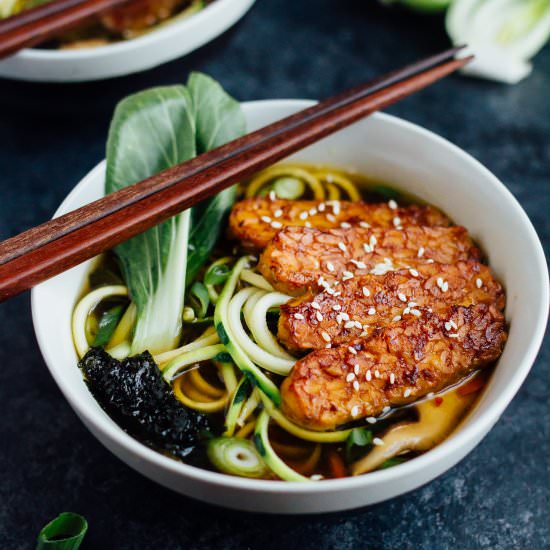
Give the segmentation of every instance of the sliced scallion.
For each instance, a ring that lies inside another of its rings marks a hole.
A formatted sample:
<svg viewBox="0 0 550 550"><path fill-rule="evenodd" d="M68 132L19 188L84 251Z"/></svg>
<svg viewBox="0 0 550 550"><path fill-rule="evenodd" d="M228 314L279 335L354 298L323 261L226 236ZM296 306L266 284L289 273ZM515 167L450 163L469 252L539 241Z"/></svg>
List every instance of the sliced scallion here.
<svg viewBox="0 0 550 550"><path fill-rule="evenodd" d="M219 437L209 440L207 448L207 455L214 466L223 473L244 477L257 478L265 477L269 472L268 468L250 440L233 437Z"/></svg>
<svg viewBox="0 0 550 550"><path fill-rule="evenodd" d="M49 550L77 550L80 546L86 534L88 528L88 524L85 518L79 514L64 512L45 526L40 532L37 541L36 550L48 549Z"/></svg>

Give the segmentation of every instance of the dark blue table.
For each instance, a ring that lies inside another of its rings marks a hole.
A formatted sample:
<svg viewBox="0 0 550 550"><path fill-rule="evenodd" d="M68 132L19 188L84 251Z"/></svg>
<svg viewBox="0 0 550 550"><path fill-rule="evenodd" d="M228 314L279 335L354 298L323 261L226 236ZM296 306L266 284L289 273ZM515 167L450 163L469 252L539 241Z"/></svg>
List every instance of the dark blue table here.
<svg viewBox="0 0 550 550"><path fill-rule="evenodd" d="M529 378L496 427L474 452L447 474L420 490L374 507L336 515L294 518L257 516L210 507L172 493L148 481L119 462L90 435L70 409L50 377L38 351L30 320L29 299L27 294L0 306L0 548L31 548L41 525L64 509L86 515L91 525L85 548L129 548L326 549L500 548L539 549L550 547L550 411L549 344L545 346ZM194 68L211 74L239 99L323 97L416 58L441 50L448 44L440 19L381 9L373 0L260 0L250 14L230 32L193 55L143 74L106 82L77 85L31 85L0 80L0 238L5 238L47 219L72 186L103 157L107 128L116 101L147 86L182 82ZM530 215L549 252L550 234L550 48L536 58L536 71L527 81L513 87L453 77L390 109L393 113L431 129L458 144L488 166L507 185Z"/></svg>

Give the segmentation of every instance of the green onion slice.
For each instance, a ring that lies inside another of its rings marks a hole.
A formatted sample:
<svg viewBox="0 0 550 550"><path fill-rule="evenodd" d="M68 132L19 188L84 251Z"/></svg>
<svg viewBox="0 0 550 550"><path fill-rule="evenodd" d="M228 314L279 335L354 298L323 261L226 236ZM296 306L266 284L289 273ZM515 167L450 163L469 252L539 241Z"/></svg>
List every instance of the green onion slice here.
<svg viewBox="0 0 550 550"><path fill-rule="evenodd" d="M213 439L208 442L207 451L207 455L214 466L224 473L243 477L256 478L261 478L266 476L269 472L268 468L250 440L233 437L219 437Z"/></svg>
<svg viewBox="0 0 550 550"><path fill-rule="evenodd" d="M45 526L40 532L37 541L36 550L48 549L51 550L77 550L80 546L86 534L88 527L88 523L84 517L76 513L64 512Z"/></svg>

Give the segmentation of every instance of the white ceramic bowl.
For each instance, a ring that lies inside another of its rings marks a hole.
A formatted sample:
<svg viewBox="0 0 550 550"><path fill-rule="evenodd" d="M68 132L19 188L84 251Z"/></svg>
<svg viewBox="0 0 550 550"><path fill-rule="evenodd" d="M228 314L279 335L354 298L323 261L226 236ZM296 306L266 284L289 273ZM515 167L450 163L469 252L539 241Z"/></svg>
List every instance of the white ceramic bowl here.
<svg viewBox="0 0 550 550"><path fill-rule="evenodd" d="M48 82L70 82L89 81L125 75L149 69L187 54L212 40L238 21L248 10L256 0L215 0L212 4L188 18L174 21L140 37L99 47L69 50L26 49L11 57L0 62L0 76L21 80Z"/></svg>
<svg viewBox="0 0 550 550"><path fill-rule="evenodd" d="M77 359L71 340L70 321L71 313L89 265L81 265L35 288L32 294L33 319L39 344L47 365L64 395L88 428L102 443L128 465L157 482L181 493L215 504L250 511L280 513L310 513L342 510L379 502L421 486L449 469L475 447L493 426L516 393L532 366L542 341L548 313L548 274L542 247L526 214L505 187L484 167L460 149L426 130L391 116L377 114L314 145L295 156L301 161L326 163L355 169L418 195L446 212L458 223L466 226L488 254L492 268L507 289L507 318L511 324L509 338L500 361L480 401L458 431L432 451L396 467L358 477L303 484L237 478L195 468L168 458L144 446L121 430L101 409L90 394L76 365ZM291 100L245 103L244 108L251 130L308 106L310 102ZM99 164L69 195L58 210L59 215L100 197L103 193L104 164Z"/></svg>

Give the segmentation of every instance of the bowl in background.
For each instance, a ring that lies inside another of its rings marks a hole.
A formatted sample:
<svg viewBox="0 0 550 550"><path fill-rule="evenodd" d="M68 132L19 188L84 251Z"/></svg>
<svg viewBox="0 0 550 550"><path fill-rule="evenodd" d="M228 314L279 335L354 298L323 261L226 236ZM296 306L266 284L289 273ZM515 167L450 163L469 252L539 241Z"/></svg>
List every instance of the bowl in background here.
<svg viewBox="0 0 550 550"><path fill-rule="evenodd" d="M103 46L78 49L26 49L0 62L0 76L19 80L45 82L76 82L97 80L126 75L149 69L189 53L217 37L234 24L249 10L255 0L215 0L200 11L185 18L166 23L151 31L133 39L124 40Z"/></svg>
<svg viewBox="0 0 550 550"><path fill-rule="evenodd" d="M505 186L485 168L462 150L427 130L386 114L376 114L305 149L292 157L295 161L327 164L352 169L420 197L446 212L456 223L466 226L487 254L491 267L508 292L506 314L510 327L508 342L485 390L468 417L450 437L431 451L395 467L352 478L327 480L307 484L239 478L196 468L169 458L148 448L127 434L101 409L88 390L77 367L77 358L72 341L70 322L71 314L89 268L89 262L72 269L36 287L32 293L33 320L40 348L53 377L70 404L91 432L111 451L131 467L159 483L183 494L211 503L248 511L275 513L309 513L339 511L383 501L421 486L451 468L477 445L497 421L520 387L532 366L542 341L547 320L549 300L547 268L542 246L526 214ZM313 104L299 100L246 102L243 106L251 131ZM59 208L57 216L103 196L105 166L102 162L78 184Z"/></svg>

